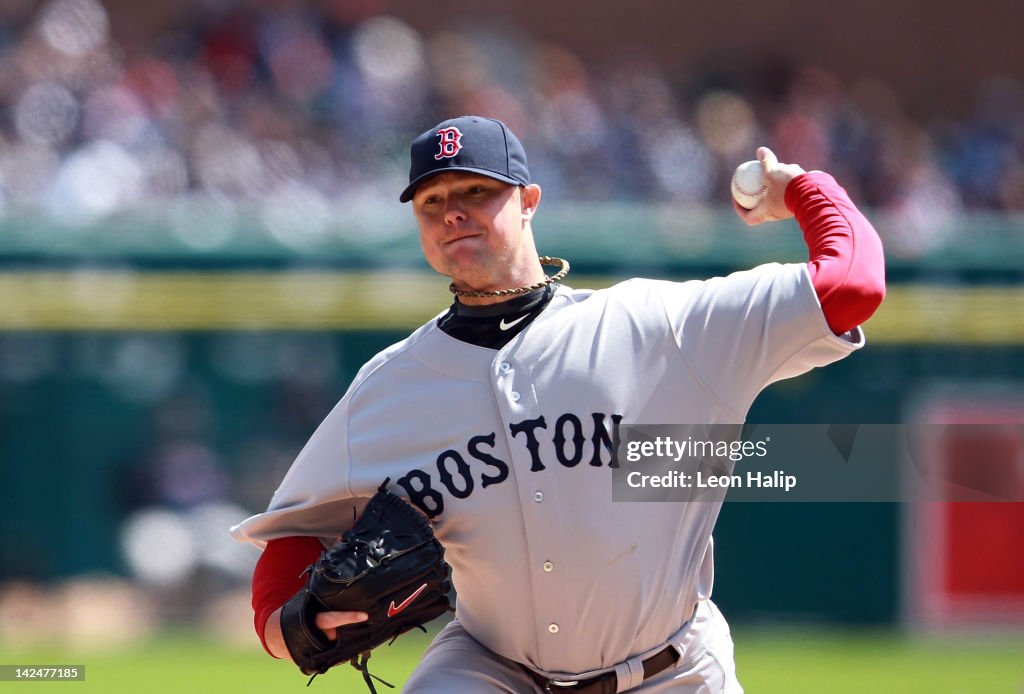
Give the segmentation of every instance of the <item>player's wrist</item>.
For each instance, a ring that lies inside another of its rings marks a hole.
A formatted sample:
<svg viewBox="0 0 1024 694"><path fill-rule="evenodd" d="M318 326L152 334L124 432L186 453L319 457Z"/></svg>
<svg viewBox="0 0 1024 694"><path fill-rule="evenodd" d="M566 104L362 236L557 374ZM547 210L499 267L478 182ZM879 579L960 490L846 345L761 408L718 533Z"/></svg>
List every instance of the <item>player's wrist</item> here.
<svg viewBox="0 0 1024 694"><path fill-rule="evenodd" d="M813 170L802 172L790 180L785 188L784 203L787 209L795 215L811 194L818 190L818 184L824 181L834 182L833 177L826 172L819 170Z"/></svg>
<svg viewBox="0 0 1024 694"><path fill-rule="evenodd" d="M263 632L265 648L271 656L280 659L291 659L284 639L280 621L281 619L282 608L278 608L268 616Z"/></svg>

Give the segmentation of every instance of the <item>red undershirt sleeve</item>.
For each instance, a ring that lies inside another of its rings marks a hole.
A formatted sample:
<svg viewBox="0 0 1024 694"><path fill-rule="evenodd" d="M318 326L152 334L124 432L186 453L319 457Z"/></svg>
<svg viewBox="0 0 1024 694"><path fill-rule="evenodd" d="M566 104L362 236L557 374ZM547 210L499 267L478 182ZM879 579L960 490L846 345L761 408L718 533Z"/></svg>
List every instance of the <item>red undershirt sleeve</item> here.
<svg viewBox="0 0 1024 694"><path fill-rule="evenodd" d="M870 223L852 202L844 189L828 173L813 171L796 177L787 185L784 204L793 212L802 230L809 252L808 270L826 320L833 333L841 335L864 323L876 310L885 296L885 274L883 250L880 238Z"/></svg>
<svg viewBox="0 0 1024 694"><path fill-rule="evenodd" d="M306 567L314 563L323 551L323 546L316 537L294 536L269 541L254 570L252 582L252 604L254 611L254 626L264 648L269 653L265 639L265 629L267 621L271 614L291 598L306 583L302 574Z"/></svg>

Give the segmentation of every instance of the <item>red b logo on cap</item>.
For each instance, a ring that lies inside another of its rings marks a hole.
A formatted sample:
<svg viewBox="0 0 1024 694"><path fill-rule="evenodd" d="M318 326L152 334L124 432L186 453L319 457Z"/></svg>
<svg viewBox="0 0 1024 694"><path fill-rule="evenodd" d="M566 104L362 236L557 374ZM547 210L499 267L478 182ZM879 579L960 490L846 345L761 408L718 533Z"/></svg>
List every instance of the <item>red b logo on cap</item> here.
<svg viewBox="0 0 1024 694"><path fill-rule="evenodd" d="M440 148L439 152L434 156L436 160L453 157L463 148L460 142L462 134L457 127L446 127L437 131L437 134L440 138L439 144Z"/></svg>

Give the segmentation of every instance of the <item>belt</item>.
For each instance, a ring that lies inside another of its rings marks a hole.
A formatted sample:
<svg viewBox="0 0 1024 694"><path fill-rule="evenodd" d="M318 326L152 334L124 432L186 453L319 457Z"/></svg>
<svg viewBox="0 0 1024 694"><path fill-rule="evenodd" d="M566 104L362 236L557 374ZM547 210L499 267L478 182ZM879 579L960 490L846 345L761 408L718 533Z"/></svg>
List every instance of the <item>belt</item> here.
<svg viewBox="0 0 1024 694"><path fill-rule="evenodd" d="M541 688L543 692L553 694L617 694L618 679L614 670L602 675L585 680L569 681L551 680L526 667L527 672ZM673 646L669 645L659 652L642 662L642 666L645 680L657 675L676 663L677 659L677 652Z"/></svg>

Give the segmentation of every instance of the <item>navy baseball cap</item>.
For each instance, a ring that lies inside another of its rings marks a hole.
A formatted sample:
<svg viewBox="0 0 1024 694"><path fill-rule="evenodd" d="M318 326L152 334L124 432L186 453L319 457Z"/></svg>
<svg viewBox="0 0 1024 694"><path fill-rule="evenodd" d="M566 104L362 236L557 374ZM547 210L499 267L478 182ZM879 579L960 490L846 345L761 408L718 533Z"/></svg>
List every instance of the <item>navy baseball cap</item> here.
<svg viewBox="0 0 1024 694"><path fill-rule="evenodd" d="M429 177L448 171L462 171L480 174L514 185L529 185L530 179L525 151L519 140L504 123L498 120L474 116L461 116L441 123L418 136L411 145L411 160L409 184L400 195L400 202L410 201L418 186Z"/></svg>

